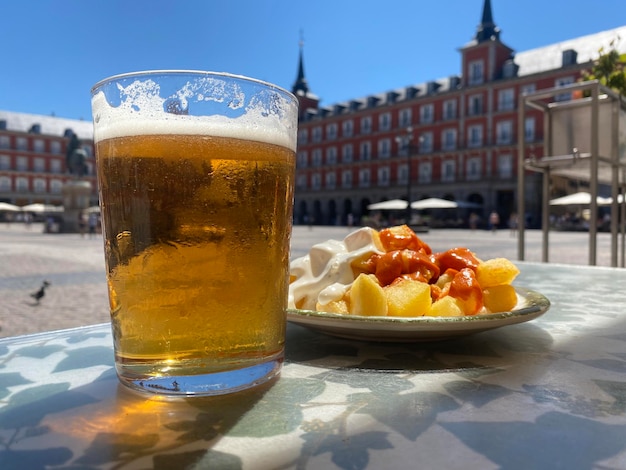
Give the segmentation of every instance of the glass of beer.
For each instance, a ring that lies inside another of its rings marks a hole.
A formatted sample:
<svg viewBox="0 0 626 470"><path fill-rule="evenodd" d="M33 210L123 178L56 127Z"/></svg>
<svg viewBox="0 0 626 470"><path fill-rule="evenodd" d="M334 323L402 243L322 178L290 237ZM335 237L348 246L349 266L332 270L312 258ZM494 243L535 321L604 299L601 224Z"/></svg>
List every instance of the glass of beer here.
<svg viewBox="0 0 626 470"><path fill-rule="evenodd" d="M292 94L269 83L229 74L192 71L146 71L110 77L96 84L92 90L94 136L116 370L122 383L132 388L157 394L185 396L224 394L253 387L277 377L282 366L285 338L289 251L291 233L297 123L297 100Z"/></svg>

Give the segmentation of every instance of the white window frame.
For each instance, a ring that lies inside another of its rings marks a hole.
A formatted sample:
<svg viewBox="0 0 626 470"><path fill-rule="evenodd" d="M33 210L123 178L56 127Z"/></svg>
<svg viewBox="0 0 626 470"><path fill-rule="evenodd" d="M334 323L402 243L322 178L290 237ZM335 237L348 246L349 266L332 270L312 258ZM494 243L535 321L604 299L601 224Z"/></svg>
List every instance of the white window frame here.
<svg viewBox="0 0 626 470"><path fill-rule="evenodd" d="M318 143L322 141L322 130L321 126L317 126L312 129L312 142L314 143Z"/></svg>
<svg viewBox="0 0 626 470"><path fill-rule="evenodd" d="M337 123L331 123L326 126L326 136L327 140L334 140L337 138L338 134L338 128Z"/></svg>
<svg viewBox="0 0 626 470"><path fill-rule="evenodd" d="M9 155L0 155L0 170L10 170L11 168L11 159Z"/></svg>
<svg viewBox="0 0 626 470"><path fill-rule="evenodd" d="M402 128L409 127L412 123L412 109L410 108L404 108L399 111L399 126Z"/></svg>
<svg viewBox="0 0 626 470"><path fill-rule="evenodd" d="M381 158L385 159L390 157L391 155L391 140L387 138L383 139L378 140L378 154L379 158Z"/></svg>
<svg viewBox="0 0 626 470"><path fill-rule="evenodd" d="M377 173L377 181L379 186L381 186L386 187L390 185L390 170L388 166L382 166L378 168Z"/></svg>
<svg viewBox="0 0 626 470"><path fill-rule="evenodd" d="M15 180L15 188L17 192L28 192L29 190L29 183L28 178L24 177L17 177Z"/></svg>
<svg viewBox="0 0 626 470"><path fill-rule="evenodd" d="M533 142L535 139L535 128L536 122L534 117L528 117L525 119L524 128L524 134L525 142Z"/></svg>
<svg viewBox="0 0 626 470"><path fill-rule="evenodd" d="M33 161L34 171L40 173L45 172L45 160L44 158L36 157Z"/></svg>
<svg viewBox="0 0 626 470"><path fill-rule="evenodd" d="M311 176L311 189L314 190L320 190L322 181L321 174L319 173L313 173Z"/></svg>
<svg viewBox="0 0 626 470"><path fill-rule="evenodd" d="M452 120L457 118L457 99L450 99L443 102L443 120Z"/></svg>
<svg viewBox="0 0 626 470"><path fill-rule="evenodd" d="M56 154L60 154L62 153L61 148L62 147L60 142L58 141L51 141L50 144L50 152Z"/></svg>
<svg viewBox="0 0 626 470"><path fill-rule="evenodd" d="M347 120L342 123L342 133L343 137L352 137L354 130L354 125L353 120Z"/></svg>
<svg viewBox="0 0 626 470"><path fill-rule="evenodd" d="M354 154L353 149L354 149L353 144L346 144L342 146L342 162L345 163L352 163Z"/></svg>
<svg viewBox="0 0 626 470"><path fill-rule="evenodd" d="M342 173L342 180L341 184L343 189L350 189L353 187L353 183L352 178L353 180L352 170L344 170Z"/></svg>
<svg viewBox="0 0 626 470"><path fill-rule="evenodd" d="M361 118L361 129L360 127L361 134L370 134L372 131L372 120L371 116L366 116Z"/></svg>
<svg viewBox="0 0 626 470"><path fill-rule="evenodd" d="M16 159L16 170L19 171L28 171L28 157L24 156L18 156Z"/></svg>
<svg viewBox="0 0 626 470"><path fill-rule="evenodd" d="M371 185L371 172L369 168L363 168L359 169L359 187L362 188L369 188Z"/></svg>
<svg viewBox="0 0 626 470"><path fill-rule="evenodd" d="M336 173L334 171L326 173L325 178L325 186L327 189L331 189L331 190L336 188Z"/></svg>
<svg viewBox="0 0 626 470"><path fill-rule="evenodd" d="M397 180L399 185L406 185L408 182L409 171L408 170L409 166L408 163L403 163L399 165L398 164L397 175Z"/></svg>
<svg viewBox="0 0 626 470"><path fill-rule="evenodd" d="M42 178L34 178L33 181L33 192L36 193L41 194L46 192L46 180Z"/></svg>
<svg viewBox="0 0 626 470"><path fill-rule="evenodd" d="M418 182L422 184L428 184L432 182L432 163L429 161L419 162L418 172L419 170Z"/></svg>
<svg viewBox="0 0 626 470"><path fill-rule="evenodd" d="M308 167L308 152L305 150L303 150L298 152L297 157L297 167L300 168L304 168ZM53 164L59 160L54 160L56 161L52 161L52 168L54 169L55 165ZM52 171L55 172L56 174L56 171Z"/></svg>
<svg viewBox="0 0 626 470"><path fill-rule="evenodd" d="M468 74L469 78L468 83L470 85L476 85L481 84L485 81L484 72L484 60L476 60L468 63Z"/></svg>
<svg viewBox="0 0 626 470"><path fill-rule="evenodd" d="M470 116L476 116L480 115L484 113L484 109L483 96L482 94L474 94L469 96L468 97L468 105L467 114Z"/></svg>
<svg viewBox="0 0 626 470"><path fill-rule="evenodd" d="M312 151L312 167L321 167L323 163L323 157L321 148L317 148Z"/></svg>
<svg viewBox="0 0 626 470"><path fill-rule="evenodd" d="M442 130L442 149L447 151L451 150L455 150L457 146L457 130L454 128L451 128Z"/></svg>
<svg viewBox="0 0 626 470"><path fill-rule="evenodd" d="M12 190L12 181L10 177L6 176L0 176L0 191L4 191L8 192Z"/></svg>
<svg viewBox="0 0 626 470"><path fill-rule="evenodd" d="M498 91L498 111L509 111L514 110L515 106L515 94L513 88L508 88L506 89L502 89Z"/></svg>
<svg viewBox="0 0 626 470"><path fill-rule="evenodd" d="M499 154L498 157L498 164L497 168L498 176L503 179L509 179L513 177L513 154Z"/></svg>
<svg viewBox="0 0 626 470"><path fill-rule="evenodd" d="M63 183L61 180L53 179L51 180L50 181L50 193L53 194L60 194L62 193Z"/></svg>
<svg viewBox="0 0 626 470"><path fill-rule="evenodd" d="M362 161L368 161L372 159L372 149L371 142L369 141L364 141L360 143L359 148L359 160Z"/></svg>
<svg viewBox="0 0 626 470"><path fill-rule="evenodd" d="M469 157L466 162L466 179L469 181L476 181L481 179L482 175L482 161L480 157Z"/></svg>
<svg viewBox="0 0 626 470"><path fill-rule="evenodd" d="M449 183L450 182L454 182L456 179L456 161L450 159L442 161L441 166L441 181Z"/></svg>
<svg viewBox="0 0 626 470"><path fill-rule="evenodd" d="M554 85L557 88L563 87L575 83L575 78L571 76L566 77L562 77L555 80ZM554 101L569 101L572 97L572 93L562 93L554 96Z"/></svg>
<svg viewBox="0 0 626 470"><path fill-rule="evenodd" d="M27 138L23 137L17 137L16 140L16 149L19 150L27 150L28 148L28 142Z"/></svg>
<svg viewBox="0 0 626 470"><path fill-rule="evenodd" d="M496 145L505 145L513 143L513 122L510 120L506 120L504 121L500 121L496 123Z"/></svg>
<svg viewBox="0 0 626 470"><path fill-rule="evenodd" d="M434 123L434 103L428 103L424 104L420 107L420 123L425 124Z"/></svg>
<svg viewBox="0 0 626 470"><path fill-rule="evenodd" d="M387 112L386 112L379 115L379 131L389 131L391 128L391 124L392 120L391 117L391 113Z"/></svg>
<svg viewBox="0 0 626 470"><path fill-rule="evenodd" d="M419 142L419 153L429 153L433 151L434 141L432 131L424 132L420 135Z"/></svg>
<svg viewBox="0 0 626 470"><path fill-rule="evenodd" d="M337 148L333 146L326 149L326 164L329 165L335 165L337 162Z"/></svg>
<svg viewBox="0 0 626 470"><path fill-rule="evenodd" d="M10 140L9 136L3 135L1 136L0 137L0 148L2 149L6 149L10 148Z"/></svg>
<svg viewBox="0 0 626 470"><path fill-rule="evenodd" d="M483 143L483 126L480 124L476 124L474 125L468 126L467 139L467 146L471 148L481 147Z"/></svg>

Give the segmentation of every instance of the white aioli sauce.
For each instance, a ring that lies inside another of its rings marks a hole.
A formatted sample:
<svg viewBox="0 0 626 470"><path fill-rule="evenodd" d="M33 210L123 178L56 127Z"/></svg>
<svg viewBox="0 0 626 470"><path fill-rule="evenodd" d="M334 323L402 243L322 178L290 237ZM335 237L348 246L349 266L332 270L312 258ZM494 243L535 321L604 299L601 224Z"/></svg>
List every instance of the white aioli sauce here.
<svg viewBox="0 0 626 470"><path fill-rule="evenodd" d="M354 260L368 259L373 253L384 254L383 250L379 247L378 234L374 229L366 227L355 231L346 236L343 241L329 240L313 246L308 255L293 260L290 265L290 275L296 279L289 285L288 307L315 310L317 304L325 305L332 301L342 299L345 293L354 282L355 278L351 265Z"/></svg>

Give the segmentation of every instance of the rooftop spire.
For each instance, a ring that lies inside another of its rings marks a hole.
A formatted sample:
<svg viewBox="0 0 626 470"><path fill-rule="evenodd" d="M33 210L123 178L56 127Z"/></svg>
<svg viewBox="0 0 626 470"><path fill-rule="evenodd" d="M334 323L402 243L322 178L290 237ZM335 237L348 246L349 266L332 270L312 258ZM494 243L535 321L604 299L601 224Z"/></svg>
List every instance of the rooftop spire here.
<svg viewBox="0 0 626 470"><path fill-rule="evenodd" d="M490 0L485 0L484 2L481 23L477 28L477 32L475 38L478 43L494 39L499 40L500 29L495 25L493 18L492 9Z"/></svg>
<svg viewBox="0 0 626 470"><path fill-rule="evenodd" d="M296 94L305 95L309 92L308 84L304 74L303 55L303 49L304 43L301 31L301 37L299 43L299 59L298 72L296 80L292 88L292 93Z"/></svg>

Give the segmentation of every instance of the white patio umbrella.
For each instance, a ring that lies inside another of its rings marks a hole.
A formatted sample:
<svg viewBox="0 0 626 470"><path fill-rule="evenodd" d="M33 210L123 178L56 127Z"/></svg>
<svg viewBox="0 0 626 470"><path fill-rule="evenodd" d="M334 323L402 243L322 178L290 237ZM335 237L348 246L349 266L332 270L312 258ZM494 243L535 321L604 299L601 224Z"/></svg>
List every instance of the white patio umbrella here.
<svg viewBox="0 0 626 470"><path fill-rule="evenodd" d="M403 210L407 208L407 201L398 199L392 199L394 200L383 201L378 203L374 203L367 206L368 210Z"/></svg>
<svg viewBox="0 0 626 470"><path fill-rule="evenodd" d="M447 200L438 198L428 198L422 200L411 202L411 208L416 209L438 209L457 208L458 204L454 201Z"/></svg>
<svg viewBox="0 0 626 470"><path fill-rule="evenodd" d="M0 202L0 212L4 211L9 212L14 212L21 211L20 207L15 205L3 202Z"/></svg>
<svg viewBox="0 0 626 470"><path fill-rule="evenodd" d="M26 205L21 207L21 211L26 212L39 213L60 212L64 211L63 206L58 206L47 204L37 203Z"/></svg>
<svg viewBox="0 0 626 470"><path fill-rule="evenodd" d="M550 205L559 205L563 206L572 205L587 205L591 204L591 197L590 193L586 192L578 192L572 194L550 200ZM610 203L610 198L605 198L598 196L597 199L597 204L600 205Z"/></svg>
<svg viewBox="0 0 626 470"><path fill-rule="evenodd" d="M100 212L100 207L98 206L92 206L82 211L88 214L94 213L99 214Z"/></svg>

